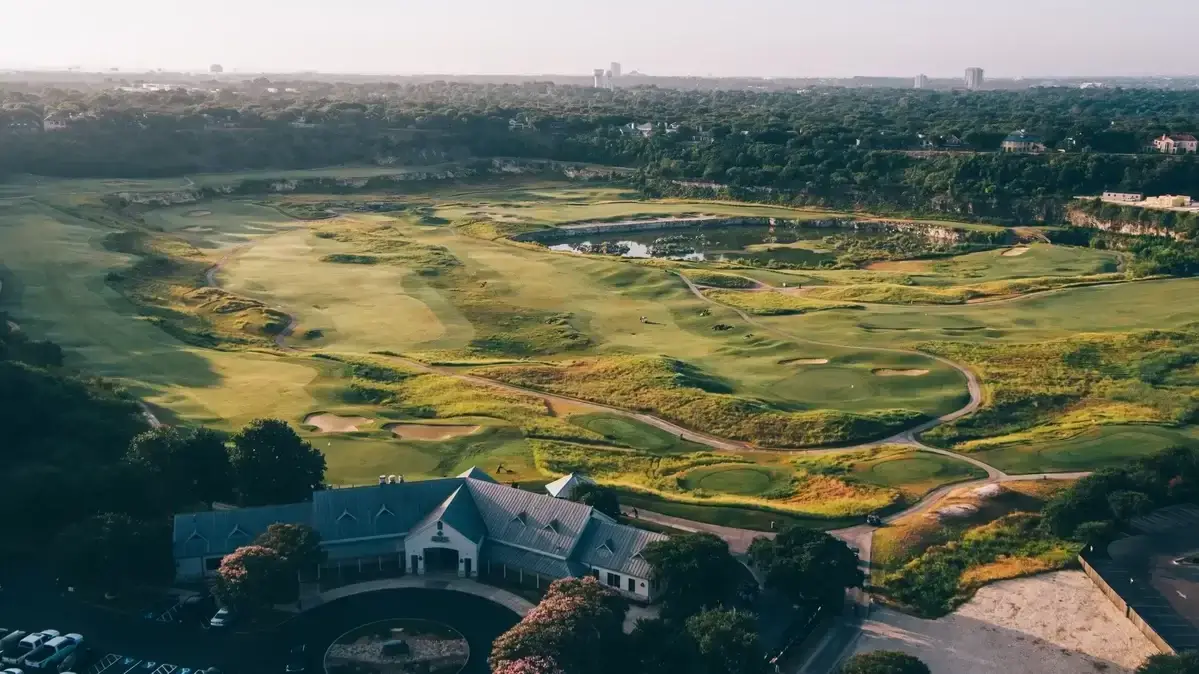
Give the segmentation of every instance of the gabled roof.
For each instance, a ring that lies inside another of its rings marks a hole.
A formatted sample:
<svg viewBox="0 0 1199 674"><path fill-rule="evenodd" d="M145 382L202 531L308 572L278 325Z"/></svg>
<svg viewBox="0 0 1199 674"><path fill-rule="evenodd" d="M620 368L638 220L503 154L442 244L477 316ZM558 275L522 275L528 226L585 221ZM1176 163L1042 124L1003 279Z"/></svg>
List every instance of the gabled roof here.
<svg viewBox="0 0 1199 674"><path fill-rule="evenodd" d="M468 478L481 480L494 483L496 482L491 476L477 467L473 466L456 477L461 478Z"/></svg>
<svg viewBox="0 0 1199 674"><path fill-rule="evenodd" d="M271 525L277 523L308 524L311 513L311 503L294 504L179 514L174 517L173 536L173 548L175 556L184 558L223 555L233 552L236 548L247 545Z"/></svg>
<svg viewBox="0 0 1199 674"><path fill-rule="evenodd" d="M587 574L588 569L578 563L567 560L563 560L516 548L500 543L488 541L484 544L481 555L493 566L493 572L498 572L494 567L502 564L512 567L516 567L552 578L562 578L570 576L581 577ZM517 573L514 569L508 573Z"/></svg>
<svg viewBox="0 0 1199 674"><path fill-rule="evenodd" d="M1004 142L1040 143L1042 140L1039 136L1029 133L1024 130L1020 130L1010 134L1005 138Z"/></svg>
<svg viewBox="0 0 1199 674"><path fill-rule="evenodd" d="M545 554L564 558L569 555L591 517L592 508L572 502L479 480L467 479L466 483L486 527L488 537L502 543L536 550ZM555 519L558 524L553 528L546 527Z"/></svg>
<svg viewBox="0 0 1199 674"><path fill-rule="evenodd" d="M1166 134L1168 138L1176 142L1196 142L1196 136L1189 134Z"/></svg>
<svg viewBox="0 0 1199 674"><path fill-rule="evenodd" d="M467 487L463 485L456 490L416 525L412 529L420 529L429 523L440 521L475 543L479 542L486 536L486 529Z"/></svg>
<svg viewBox="0 0 1199 674"><path fill-rule="evenodd" d="M596 566L617 571L640 578L649 579L651 567L640 554L644 547L652 542L666 539L664 535L628 526L593 519L580 541L572 558L589 567Z"/></svg>
<svg viewBox="0 0 1199 674"><path fill-rule="evenodd" d="M413 528L422 518L450 496L463 483L458 477L423 481L326 490L315 493L311 509L312 525L325 541L401 535Z"/></svg>
<svg viewBox="0 0 1199 674"><path fill-rule="evenodd" d="M594 484L594 482L585 476L577 473L570 473L546 485L545 488L550 495L556 498L564 498L569 499L573 494L574 489L581 484Z"/></svg>

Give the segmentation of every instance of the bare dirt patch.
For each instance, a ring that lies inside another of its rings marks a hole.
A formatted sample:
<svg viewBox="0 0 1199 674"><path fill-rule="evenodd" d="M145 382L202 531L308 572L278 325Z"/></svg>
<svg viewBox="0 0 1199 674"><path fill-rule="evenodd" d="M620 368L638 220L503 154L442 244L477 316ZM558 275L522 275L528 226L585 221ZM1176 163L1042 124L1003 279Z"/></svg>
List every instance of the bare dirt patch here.
<svg viewBox="0 0 1199 674"><path fill-rule="evenodd" d="M192 210L185 213L189 217L202 217L212 215L212 211L208 210Z"/></svg>
<svg viewBox="0 0 1199 674"><path fill-rule="evenodd" d="M1081 571L1066 571L998 583L981 589L972 600L950 615L937 620L923 620L884 608L873 610L854 651L899 650L923 659L933 672L970 672L974 674L1008 674L1014 672L1052 672L1056 674L1093 674L1098 671L1129 672L1157 650L1094 586Z"/></svg>
<svg viewBox="0 0 1199 674"><path fill-rule="evenodd" d="M902 376L911 377L923 376L928 374L930 370L920 369L887 369L885 368L872 370L872 373L877 376L888 377Z"/></svg>
<svg viewBox="0 0 1199 674"><path fill-rule="evenodd" d="M313 426L326 433L351 432L359 431L359 426L373 423L373 420L362 417L349 417L326 413L312 414L305 419L304 424Z"/></svg>
<svg viewBox="0 0 1199 674"><path fill-rule="evenodd" d="M550 397L545 399L547 407L553 416L563 418L577 414L587 414L595 412L597 408L593 406L563 399Z"/></svg>
<svg viewBox="0 0 1199 674"><path fill-rule="evenodd" d="M433 441L440 441L469 435L478 431L481 427L477 425L445 425L423 424L391 424L385 428L391 432L397 437L404 440Z"/></svg>
<svg viewBox="0 0 1199 674"><path fill-rule="evenodd" d="M1001 256L1008 257L1013 257L1022 255L1029 252L1030 248L1026 247L1018 247L1014 248L1011 248L1003 252Z"/></svg>
<svg viewBox="0 0 1199 674"><path fill-rule="evenodd" d="M830 360L822 358L793 358L778 361L778 364L783 365L820 365L827 364Z"/></svg>

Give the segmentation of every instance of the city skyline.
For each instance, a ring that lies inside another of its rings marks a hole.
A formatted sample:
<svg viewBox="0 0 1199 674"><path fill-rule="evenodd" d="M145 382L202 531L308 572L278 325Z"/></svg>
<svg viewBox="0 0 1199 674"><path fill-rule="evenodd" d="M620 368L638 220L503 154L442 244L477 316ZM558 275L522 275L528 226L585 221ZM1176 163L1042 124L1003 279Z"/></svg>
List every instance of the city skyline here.
<svg viewBox="0 0 1199 674"><path fill-rule="evenodd" d="M402 6L380 0L348 0L335 6L299 0L284 13L265 0L210 0L201 12L180 12L148 0L61 0L52 18L31 3L15 4L0 27L0 68L164 70L202 72L212 63L222 63L228 72L303 72L380 74L583 75L616 61L624 70L662 76L769 77L848 77L852 76L960 78L966 67L984 67L988 79L1078 76L1183 76L1199 73L1199 61L1181 40L1162 39L1149 31L1129 31L1128 4L1119 0L1017 0L1001 5L945 0L910 0L901 7L878 0L845 0L832 6L816 0L714 0L699 11L680 0L610 0L601 12L586 4L531 0L501 5L476 0L453 0L441 3L415 0ZM1133 16L1167 15L1182 25L1199 20L1199 4L1182 0L1143 0ZM1010 31L1011 23L1029 20L1039 25L1069 25L1069 30Z"/></svg>

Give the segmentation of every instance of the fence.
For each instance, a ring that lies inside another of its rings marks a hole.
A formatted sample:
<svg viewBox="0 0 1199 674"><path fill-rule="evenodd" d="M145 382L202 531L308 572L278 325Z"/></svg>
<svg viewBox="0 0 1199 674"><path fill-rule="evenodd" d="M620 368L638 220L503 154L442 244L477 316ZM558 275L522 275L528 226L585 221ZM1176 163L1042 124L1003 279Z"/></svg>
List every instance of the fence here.
<svg viewBox="0 0 1199 674"><path fill-rule="evenodd" d="M1167 602L1159 597L1154 601L1151 596L1156 592L1150 592L1139 587L1133 574L1122 566L1105 557L1084 551L1079 557L1079 561L1084 571L1102 593L1124 614L1127 619L1163 653L1173 654L1177 651L1167 640L1141 613L1152 611L1153 622L1164 627L1171 626L1162 624L1163 614L1173 613ZM1125 589L1125 594L1134 596L1137 604L1141 605L1140 611L1128 602L1124 595L1113 587L1113 583Z"/></svg>

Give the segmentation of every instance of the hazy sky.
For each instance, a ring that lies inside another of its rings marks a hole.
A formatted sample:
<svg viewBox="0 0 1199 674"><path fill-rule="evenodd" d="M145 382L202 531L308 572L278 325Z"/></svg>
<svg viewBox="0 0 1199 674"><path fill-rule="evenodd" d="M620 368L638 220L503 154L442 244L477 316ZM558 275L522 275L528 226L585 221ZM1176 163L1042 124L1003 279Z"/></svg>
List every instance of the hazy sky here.
<svg viewBox="0 0 1199 674"><path fill-rule="evenodd" d="M585 73L614 61L650 74L802 76L903 75L960 76L966 66L983 66L990 75L1199 74L1199 54L1193 38L1199 22L1199 0L594 0L317 0L9 0L0 14L0 67L158 68L200 70L219 62L228 70L393 73Z"/></svg>

